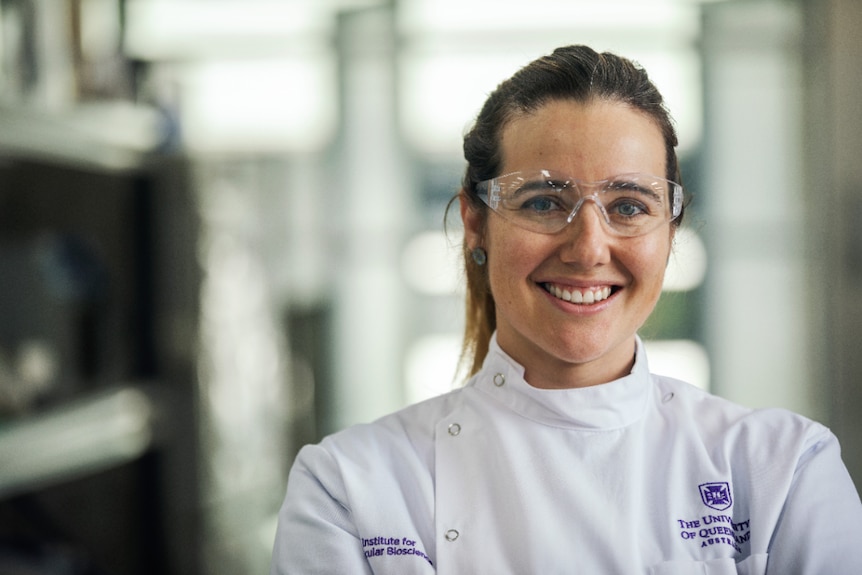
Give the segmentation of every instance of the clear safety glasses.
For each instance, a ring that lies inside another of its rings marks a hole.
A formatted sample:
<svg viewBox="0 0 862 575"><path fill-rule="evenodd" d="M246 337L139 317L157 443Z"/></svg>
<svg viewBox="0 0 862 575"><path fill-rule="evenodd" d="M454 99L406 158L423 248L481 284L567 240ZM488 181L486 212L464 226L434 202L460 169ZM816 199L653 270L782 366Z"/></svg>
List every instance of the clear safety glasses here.
<svg viewBox="0 0 862 575"><path fill-rule="evenodd" d="M582 182L549 170L531 172L513 172L477 184L478 196L496 213L523 229L540 233L551 234L559 232L573 220L587 200L592 201L597 207L608 230L619 236L632 237L646 234L679 217L682 210L684 195L682 185L653 175L636 173L619 175L609 179L596 182Z"/></svg>

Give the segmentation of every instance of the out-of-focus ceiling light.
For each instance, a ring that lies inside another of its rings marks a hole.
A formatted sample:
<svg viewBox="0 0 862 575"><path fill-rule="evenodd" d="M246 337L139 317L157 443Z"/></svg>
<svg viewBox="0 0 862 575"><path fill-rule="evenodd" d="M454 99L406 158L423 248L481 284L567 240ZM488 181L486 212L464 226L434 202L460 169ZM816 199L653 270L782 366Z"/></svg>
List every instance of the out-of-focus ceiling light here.
<svg viewBox="0 0 862 575"><path fill-rule="evenodd" d="M695 3L685 0L666 0L648 3L611 1L605 2L535 0L526 11L522 5L481 0L403 0L399 5L399 30L405 42L399 56L400 89L402 94L401 122L408 141L422 153L443 156L459 156L462 136L487 96L502 80L530 61L566 44L587 44L600 51L611 51L640 62L647 70L665 97L679 130L681 154L696 148L701 138L702 124L700 65L697 42L700 32L699 8Z"/></svg>
<svg viewBox="0 0 862 575"><path fill-rule="evenodd" d="M708 259L705 246L698 234L689 228L683 226L675 233L674 248L669 260L665 276L663 288L666 291L688 291L699 287L703 282L706 276Z"/></svg>
<svg viewBox="0 0 862 575"><path fill-rule="evenodd" d="M315 46L316 42L326 42L335 25L337 13L344 10L364 8L387 4L386 0L221 0L217 2L202 2L198 0L128 0L126 10L126 27L124 49L129 56L144 60L157 60L214 57L236 57L293 52Z"/></svg>
<svg viewBox="0 0 862 575"><path fill-rule="evenodd" d="M461 285L460 262L460 251L443 232L436 232L430 231L421 233L410 240L403 251L402 258L402 272L407 283L417 292L428 295L451 295L456 294Z"/></svg>
<svg viewBox="0 0 862 575"><path fill-rule="evenodd" d="M491 31L509 31L519 35L530 30L550 30L567 28L573 37L584 30L627 30L638 29L642 31L638 36L646 36L653 32L657 39L669 31L685 32L698 26L698 9L695 3L676 0L657 0L649 2L609 0L601 2L590 0L532 0L527 8L521 3L510 3L493 0L402 0L399 4L399 17L402 28L408 31L452 32L457 31L480 33Z"/></svg>
<svg viewBox="0 0 862 575"><path fill-rule="evenodd" d="M330 142L336 129L337 115L337 92L335 64L327 54L313 56L249 61L239 60L197 62L189 65L182 77L182 137L184 147L199 152L273 151L286 152L310 152L319 150Z"/></svg>
<svg viewBox="0 0 862 575"><path fill-rule="evenodd" d="M410 404L418 402L452 390L457 386L457 380L461 347L461 334L456 333L426 335L411 345L406 354L405 363L406 379L405 394L406 403Z"/></svg>
<svg viewBox="0 0 862 575"><path fill-rule="evenodd" d="M710 360L705 348L700 344L691 340L646 340L644 343L649 359L650 372L683 380L709 392L710 386Z"/></svg>

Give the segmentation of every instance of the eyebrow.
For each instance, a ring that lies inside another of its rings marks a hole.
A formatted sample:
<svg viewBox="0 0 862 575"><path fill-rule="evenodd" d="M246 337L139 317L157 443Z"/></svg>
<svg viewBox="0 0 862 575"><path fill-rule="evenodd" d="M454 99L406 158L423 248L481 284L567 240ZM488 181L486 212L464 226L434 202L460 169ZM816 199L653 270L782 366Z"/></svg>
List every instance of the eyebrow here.
<svg viewBox="0 0 862 575"><path fill-rule="evenodd" d="M539 177L531 179L518 184L513 183L509 188L511 197L515 198L521 194L549 190L557 191L575 188L580 181L569 179L549 177L551 174L543 174ZM664 195L651 187L642 185L634 181L625 179L620 179L616 176L605 180L599 180L607 182L604 191L629 190L650 197L662 204L665 200ZM583 182L588 184L597 182Z"/></svg>
<svg viewBox="0 0 862 575"><path fill-rule="evenodd" d="M557 184L560 180L548 178L543 179L532 179L527 181L513 189L512 193L512 197L517 197L519 194L537 191L541 191L550 189L557 191L561 189L570 188L569 181L567 181L561 186Z"/></svg>
<svg viewBox="0 0 862 575"><path fill-rule="evenodd" d="M628 190L632 190L644 195L650 196L654 198L659 202L663 202L662 195L653 188L641 185L635 182L628 180L610 180L605 189L608 190L619 190L623 189Z"/></svg>

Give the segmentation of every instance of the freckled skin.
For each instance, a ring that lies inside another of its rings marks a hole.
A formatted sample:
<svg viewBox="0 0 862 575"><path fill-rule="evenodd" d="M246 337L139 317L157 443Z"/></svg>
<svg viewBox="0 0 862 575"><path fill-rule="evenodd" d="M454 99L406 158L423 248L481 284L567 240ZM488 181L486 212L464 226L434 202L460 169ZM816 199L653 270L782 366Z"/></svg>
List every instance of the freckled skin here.
<svg viewBox="0 0 862 575"><path fill-rule="evenodd" d="M627 374L633 364L636 333L652 311L660 295L664 274L672 243L673 229L669 223L643 236L628 238L612 236L605 228L597 208L588 201L571 224L562 231L551 235L525 231L490 211L484 230L477 214L462 199L461 210L465 225L465 239L469 247L484 246L488 254L486 265L496 306L497 336L500 346L526 369L526 379L533 386L547 388L583 387L607 382ZM665 149L661 131L648 115L619 102L596 101L586 104L563 100L550 102L533 113L516 118L502 132L503 173L544 169L558 171L583 181L597 181L624 173L639 172L663 176L665 172ZM592 306L578 306L555 299L541 287L545 281L582 288L612 285L616 291L609 299Z"/></svg>

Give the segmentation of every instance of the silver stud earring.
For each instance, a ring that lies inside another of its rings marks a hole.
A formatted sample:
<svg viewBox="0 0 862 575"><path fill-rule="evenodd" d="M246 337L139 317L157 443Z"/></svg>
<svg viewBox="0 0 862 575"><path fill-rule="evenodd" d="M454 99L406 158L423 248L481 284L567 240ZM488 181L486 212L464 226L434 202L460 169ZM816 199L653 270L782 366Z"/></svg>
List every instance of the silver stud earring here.
<svg viewBox="0 0 862 575"><path fill-rule="evenodd" d="M471 252L471 256L474 262L479 266L484 266L487 260L487 254L485 250L480 247L475 247Z"/></svg>

